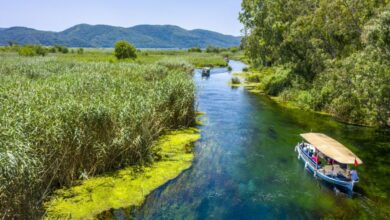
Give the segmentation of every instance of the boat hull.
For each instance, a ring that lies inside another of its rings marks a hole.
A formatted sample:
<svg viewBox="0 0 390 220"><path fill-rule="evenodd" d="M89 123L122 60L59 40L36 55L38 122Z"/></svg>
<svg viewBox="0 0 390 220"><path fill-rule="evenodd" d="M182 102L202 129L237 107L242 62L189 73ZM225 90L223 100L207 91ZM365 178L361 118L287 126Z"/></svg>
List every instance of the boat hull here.
<svg viewBox="0 0 390 220"><path fill-rule="evenodd" d="M340 187L349 191L353 191L353 188L356 182L354 181L345 181L332 177L328 176L323 173L318 171L318 168L316 163L311 159L307 153L302 150L302 148L297 145L295 149L297 151L298 155L298 159L304 162L305 166L305 168L313 174L315 178L319 179L332 185L338 187Z"/></svg>

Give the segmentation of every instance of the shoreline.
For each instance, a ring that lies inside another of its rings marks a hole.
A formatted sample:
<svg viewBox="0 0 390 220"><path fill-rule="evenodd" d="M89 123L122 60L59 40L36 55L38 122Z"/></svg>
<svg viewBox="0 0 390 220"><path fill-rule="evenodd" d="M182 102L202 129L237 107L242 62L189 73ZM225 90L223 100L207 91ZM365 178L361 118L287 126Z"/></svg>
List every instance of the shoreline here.
<svg viewBox="0 0 390 220"><path fill-rule="evenodd" d="M56 190L51 199L44 204L46 211L45 219L69 218L76 219L88 219L93 218L99 214L109 210L135 206L141 206L147 195L162 185L178 176L185 170L191 167L194 158L193 143L200 138L199 128L189 128L171 131L166 134L159 137L154 146L160 159L149 166L141 167L132 166L114 172L84 180L78 185L69 188Z"/></svg>
<svg viewBox="0 0 390 220"><path fill-rule="evenodd" d="M229 83L232 87L238 87L243 86L247 91L257 95L263 95L265 96L281 107L289 109L298 109L309 112L321 115L330 117L335 120L339 122L344 124L370 128L377 129L387 129L386 127L382 128L378 126L372 126L364 124L357 124L342 120L336 117L332 114L327 112L321 111L317 111L312 109L302 108L299 107L296 102L292 101L290 101L282 100L282 98L278 96L273 96L265 94L262 90L257 87L261 84L260 83L252 82L246 82L247 77L252 75L254 73L248 72L243 72L239 73L235 73L232 75L240 77L243 79L243 82L233 84Z"/></svg>

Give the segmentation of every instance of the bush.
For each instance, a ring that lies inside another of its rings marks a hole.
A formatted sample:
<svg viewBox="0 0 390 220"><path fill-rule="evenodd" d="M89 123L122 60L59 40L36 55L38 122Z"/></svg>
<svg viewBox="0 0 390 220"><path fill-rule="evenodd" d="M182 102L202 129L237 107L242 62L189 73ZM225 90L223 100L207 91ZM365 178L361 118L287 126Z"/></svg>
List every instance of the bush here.
<svg viewBox="0 0 390 220"><path fill-rule="evenodd" d="M250 74L247 78L246 76L246 81L249 82L257 83L261 82L260 77L259 75L255 74Z"/></svg>
<svg viewBox="0 0 390 220"><path fill-rule="evenodd" d="M239 48L237 47L231 47L230 50L231 53L235 53L239 51Z"/></svg>
<svg viewBox="0 0 390 220"><path fill-rule="evenodd" d="M77 50L77 54L81 54L80 55L84 53L84 49L82 48L78 48Z"/></svg>
<svg viewBox="0 0 390 220"><path fill-rule="evenodd" d="M129 58L134 59L137 57L136 52L136 48L127 42L123 40L122 41L118 41L115 45L115 51L114 53L118 60L119 59L124 59Z"/></svg>
<svg viewBox="0 0 390 220"><path fill-rule="evenodd" d="M43 47L39 45L26 45L20 48L19 49L18 54L21 56L35 56L37 55L44 56L48 53L47 52L46 48Z"/></svg>
<svg viewBox="0 0 390 220"><path fill-rule="evenodd" d="M35 51L37 55L44 56L47 54L47 49L43 47L38 45L39 46L35 46Z"/></svg>
<svg viewBox="0 0 390 220"><path fill-rule="evenodd" d="M264 75L262 80L261 81L261 86L264 91L269 95L275 96L277 95L285 89L289 87L291 78L290 79L291 73L291 69L283 67L279 67L277 68L273 68L274 72L271 74Z"/></svg>
<svg viewBox="0 0 390 220"><path fill-rule="evenodd" d="M54 45L53 47L55 51L57 51L61 53L64 53L65 54L69 52L69 49L67 47L60 45ZM52 48L51 50L53 50Z"/></svg>
<svg viewBox="0 0 390 220"><path fill-rule="evenodd" d="M239 78L237 77L232 77L231 79L231 83L234 84L240 84L241 82Z"/></svg>
<svg viewBox="0 0 390 220"><path fill-rule="evenodd" d="M211 46L208 46L206 49L206 53L220 53L221 50L219 48Z"/></svg>
<svg viewBox="0 0 390 220"><path fill-rule="evenodd" d="M202 52L201 48L197 47L192 48L188 49L188 52L198 52L198 53Z"/></svg>
<svg viewBox="0 0 390 220"><path fill-rule="evenodd" d="M36 52L33 46L23 46L23 47L19 49L18 54L21 56L35 56L36 54Z"/></svg>

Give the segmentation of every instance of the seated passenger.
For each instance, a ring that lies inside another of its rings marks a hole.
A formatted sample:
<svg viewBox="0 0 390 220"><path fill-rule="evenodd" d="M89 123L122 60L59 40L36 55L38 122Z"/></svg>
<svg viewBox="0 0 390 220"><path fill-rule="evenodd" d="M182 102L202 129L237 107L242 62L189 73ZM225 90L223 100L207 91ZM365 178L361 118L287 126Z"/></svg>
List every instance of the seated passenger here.
<svg viewBox="0 0 390 220"><path fill-rule="evenodd" d="M317 153L313 153L315 154L310 158L317 164L318 164L318 157Z"/></svg>
<svg viewBox="0 0 390 220"><path fill-rule="evenodd" d="M350 171L351 179L351 180L356 181L360 180L359 179L358 175L356 170L352 170Z"/></svg>

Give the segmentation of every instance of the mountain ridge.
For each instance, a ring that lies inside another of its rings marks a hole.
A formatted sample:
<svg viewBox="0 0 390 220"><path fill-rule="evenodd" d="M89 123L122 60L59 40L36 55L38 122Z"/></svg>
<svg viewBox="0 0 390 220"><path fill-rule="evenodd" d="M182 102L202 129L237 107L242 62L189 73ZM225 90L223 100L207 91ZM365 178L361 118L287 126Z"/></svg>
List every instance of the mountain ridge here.
<svg viewBox="0 0 390 220"><path fill-rule="evenodd" d="M208 46L225 47L238 46L242 37L238 37L223 34L209 30L199 29L188 30L175 25L150 25L146 24L129 27L123 27L99 24L98 25L82 24L78 24L59 32L49 31L44 31L31 28L18 26L6 28L0 28L0 45L6 45L11 41L21 44L38 44L48 46L58 44L70 47L103 47L101 48L113 47L116 41L121 40L125 40L133 44L139 48L180 48L201 47L203 48Z"/></svg>

